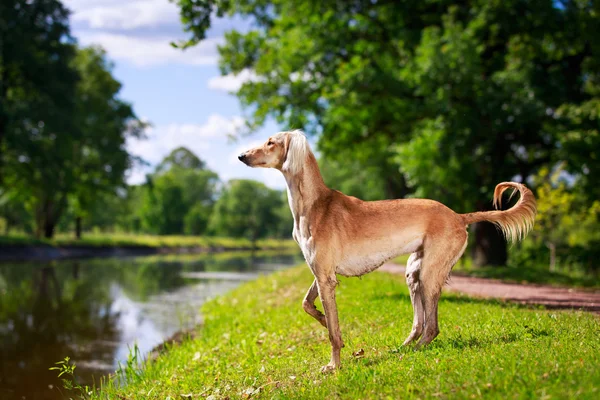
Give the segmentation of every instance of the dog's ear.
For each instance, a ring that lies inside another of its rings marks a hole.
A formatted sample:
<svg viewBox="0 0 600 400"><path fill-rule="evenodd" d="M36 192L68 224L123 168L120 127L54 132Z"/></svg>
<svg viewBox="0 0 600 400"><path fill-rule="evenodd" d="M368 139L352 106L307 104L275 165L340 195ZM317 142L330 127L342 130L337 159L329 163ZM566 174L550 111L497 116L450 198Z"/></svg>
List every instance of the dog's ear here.
<svg viewBox="0 0 600 400"><path fill-rule="evenodd" d="M286 151L285 160L282 167L283 171L293 174L297 174L302 168L309 151L307 139L302 132L296 131L286 133L285 143Z"/></svg>

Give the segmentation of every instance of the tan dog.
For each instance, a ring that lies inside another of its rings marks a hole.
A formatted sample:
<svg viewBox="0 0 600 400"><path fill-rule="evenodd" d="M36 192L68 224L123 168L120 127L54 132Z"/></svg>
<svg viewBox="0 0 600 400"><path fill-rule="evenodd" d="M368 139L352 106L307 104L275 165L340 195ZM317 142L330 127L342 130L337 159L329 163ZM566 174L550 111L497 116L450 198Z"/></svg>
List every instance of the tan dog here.
<svg viewBox="0 0 600 400"><path fill-rule="evenodd" d="M315 279L303 302L303 309L328 329L332 349L331 362L321 369L325 372L340 367L340 351L343 346L335 300L336 274L347 276L361 276L378 268L386 261L399 255L411 253L407 264L406 277L414 313L413 329L403 344L407 345L420 338L418 346L428 344L439 334L437 315L440 294L452 268L463 253L467 244L467 226L477 221L490 221L500 227L508 240L515 241L523 238L533 225L536 213L536 201L531 191L520 183L508 182L497 184L494 195L494 205L499 207L503 193L508 187L520 192L520 200L510 210L458 214L439 202L423 199L404 199L366 202L328 188L324 183L315 158L302 131L280 132L272 137L263 145L249 150L239 155L239 160L252 167L276 168L282 172L287 182L289 204L294 218L293 238L299 245ZM326 314L321 313L314 304L319 295Z"/></svg>

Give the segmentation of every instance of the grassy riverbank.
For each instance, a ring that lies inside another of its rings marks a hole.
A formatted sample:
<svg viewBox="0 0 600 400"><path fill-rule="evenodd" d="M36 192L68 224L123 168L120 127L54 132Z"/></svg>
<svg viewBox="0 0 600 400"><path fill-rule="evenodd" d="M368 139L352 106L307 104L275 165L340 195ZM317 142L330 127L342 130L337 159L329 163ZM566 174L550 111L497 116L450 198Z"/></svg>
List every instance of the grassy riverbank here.
<svg viewBox="0 0 600 400"><path fill-rule="evenodd" d="M326 330L301 310L301 299L313 279L306 267L298 267L248 283L229 294L207 303L203 310L206 322L195 338L172 348L140 370L131 368L120 377L127 380L126 385L106 384L96 398L159 399L208 398L400 398L598 398L600 392L600 323L597 317L587 313L536 310L499 302L479 300L455 294L444 294L440 306L441 334L428 348L418 351L400 347L411 326L412 316L409 297L402 277L375 272L360 279L342 279L337 292L342 331L346 345L342 355L343 369L332 375L322 375L318 369L328 361L329 345Z"/></svg>
<svg viewBox="0 0 600 400"><path fill-rule="evenodd" d="M45 245L57 247L72 246L107 247L136 247L167 248L171 247L184 248L192 248L196 247L209 248L235 249L252 247L252 243L249 239L239 238L211 237L207 236L187 236L167 235L163 236L151 235L117 234L90 234L84 234L81 240L74 239L73 235L59 234L53 239L36 239L30 236L22 235L0 236L0 245L7 246L36 246ZM256 246L261 249L278 248L290 248L297 246L292 239L261 239L256 242Z"/></svg>

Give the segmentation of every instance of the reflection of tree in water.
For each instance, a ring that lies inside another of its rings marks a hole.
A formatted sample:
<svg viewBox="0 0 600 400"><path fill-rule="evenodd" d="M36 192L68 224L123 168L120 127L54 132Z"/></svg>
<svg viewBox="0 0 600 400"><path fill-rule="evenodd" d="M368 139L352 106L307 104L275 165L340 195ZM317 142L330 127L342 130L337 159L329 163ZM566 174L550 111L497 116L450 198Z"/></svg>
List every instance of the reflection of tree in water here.
<svg viewBox="0 0 600 400"><path fill-rule="evenodd" d="M62 398L57 390L49 391L48 384L62 387L54 371L47 371L52 364L68 355L78 364L77 372L86 379L92 371L97 376L107 373L114 363L115 349L120 342L119 316L114 312L111 286L116 282L129 298L136 301L144 301L157 294L175 291L189 284L197 284L196 280L182 277L181 273L201 271L220 272L224 271L245 272L278 267L297 263L300 259L296 253L275 256L262 253L237 252L233 253L176 255L59 262L44 264L26 263L0 264L0 398L5 399L26 397L40 399Z"/></svg>
<svg viewBox="0 0 600 400"><path fill-rule="evenodd" d="M301 259L296 252L274 255L263 252L229 252L227 253L181 255L153 256L136 258L133 265L123 269L120 283L127 295L131 298L137 300L144 300L153 294L166 291L171 291L190 283L189 279L183 278L181 272L195 272L202 271L221 272L225 271L234 272L253 272L259 270L261 265L268 264L279 267L283 265L298 263Z"/></svg>
<svg viewBox="0 0 600 400"><path fill-rule="evenodd" d="M52 364L67 355L71 355L74 360L89 358L87 352L91 351L91 346L87 349L78 347L76 343L102 341L114 341L118 334L114 326L114 317L110 315L110 300L107 285L102 284L103 274L94 274L80 280L80 267L78 263L63 265L48 264L40 267L31 264L1 265L0 272L8 284L0 305L0 345L2 372L0 383L2 398L27 396L27 398L54 398L60 394L56 390L50 391L48 385L60 385L55 372L47 370Z"/></svg>

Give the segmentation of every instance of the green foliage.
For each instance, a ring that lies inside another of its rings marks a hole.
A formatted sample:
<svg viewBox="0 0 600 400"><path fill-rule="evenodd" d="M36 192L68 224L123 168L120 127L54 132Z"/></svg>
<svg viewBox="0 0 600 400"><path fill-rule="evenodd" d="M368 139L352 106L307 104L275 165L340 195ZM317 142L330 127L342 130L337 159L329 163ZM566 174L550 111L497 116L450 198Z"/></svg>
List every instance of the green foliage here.
<svg viewBox="0 0 600 400"><path fill-rule="evenodd" d="M54 370L58 371L58 377L62 379L63 385L66 390L70 391L74 391L78 394L80 398L88 398L92 395L92 390L89 386L85 385L81 385L76 381L74 372L76 367L76 365L70 363L70 358L67 356L62 360L55 363L56 367L49 368L50 371Z"/></svg>
<svg viewBox="0 0 600 400"><path fill-rule="evenodd" d="M23 164L40 154L31 155L31 149L37 149L51 142L59 142L63 139L56 132L63 132L72 128L72 113L75 106L74 94L77 75L70 65L76 52L70 32L67 10L59 0L5 0L0 5L0 162L0 177L5 174L7 159ZM51 156L47 156L48 161L52 161Z"/></svg>
<svg viewBox="0 0 600 400"><path fill-rule="evenodd" d="M58 110L42 107L49 115L32 113L28 118L36 118L22 126L14 125L7 131L5 180L6 188L1 192L7 204L21 202L29 213L34 216L38 236L52 237L55 228L69 204L76 216L86 215L94 205L95 201L107 193L114 193L118 187L123 185L124 172L131 166L131 159L124 146L126 137L130 135L139 136L144 125L136 117L130 105L121 101L118 97L121 85L111 76L111 68L104 51L96 48L77 49L73 48L74 58L63 58L64 68L71 71L78 79L70 91L66 89L59 95L73 101L74 105Z"/></svg>
<svg viewBox="0 0 600 400"><path fill-rule="evenodd" d="M156 168L156 172L159 173L166 171L172 168L191 169L196 169L200 170L205 169L206 165L200 158L187 148L183 147L179 147L175 149L167 156L163 160Z"/></svg>
<svg viewBox="0 0 600 400"><path fill-rule="evenodd" d="M73 159L64 160L73 173L73 196L71 205L79 216L87 214L96 201L104 194L115 195L116 188L123 187L125 171L132 166L133 160L126 150L125 141L127 137L141 137L145 124L137 119L131 105L119 99L121 84L111 75L112 65L107 59L105 51L99 48L92 47L79 50L73 64L81 77L77 86L75 115L78 134L70 134L76 141L73 147L74 152Z"/></svg>
<svg viewBox="0 0 600 400"><path fill-rule="evenodd" d="M319 159L319 164L324 181L330 187L340 191L347 195L354 196L363 200L381 200L386 198L386 193L385 182L380 178L376 167L364 167L358 161L353 160L350 155L349 159L340 161L324 158Z"/></svg>
<svg viewBox="0 0 600 400"><path fill-rule="evenodd" d="M342 368L335 374L323 375L318 369L328 361L330 348L327 331L303 311L300 305L302 297L314 278L306 266L260 278L204 305L205 322L196 338L170 349L152 362L146 363L139 377L125 386L108 382L93 398L176 398L182 395L196 397L234 398L255 395L261 398L349 398L469 398L474 397L497 398L596 398L600 379L600 370L593 368L599 361L598 319L588 312L557 312L524 308L514 304L471 298L452 293L444 294L440 302L441 335L429 346L418 351L400 346L412 323L412 309L403 276L380 273L369 274L362 279L344 278L336 292L345 347L342 352Z"/></svg>
<svg viewBox="0 0 600 400"><path fill-rule="evenodd" d="M54 225L66 205L66 191L72 181L72 174L67 166L62 165L62 160L71 158L72 146L71 133L77 128L73 119L76 106L75 97L78 74L71 66L76 52L69 29L68 12L58 0L42 1L9 0L0 5L0 108L0 155L2 163L0 173L3 185L0 195L5 195L7 191L17 190L28 202L24 204L35 217L38 233L48 225Z"/></svg>
<svg viewBox="0 0 600 400"><path fill-rule="evenodd" d="M216 235L248 238L253 242L268 235L281 230L278 226L277 214L284 204L280 192L267 188L264 184L250 180L231 180L223 189L222 193L215 205L209 224L210 231ZM293 227L289 225L288 235Z"/></svg>
<svg viewBox="0 0 600 400"><path fill-rule="evenodd" d="M206 232L207 223L217 194L217 186L219 182L217 174L205 168L205 163L189 150L184 148L177 148L158 165L156 172L148 177L148 182L144 187L144 193L142 199L141 218L142 228L148 232L158 234L169 234L186 233L201 234Z"/></svg>
<svg viewBox="0 0 600 400"><path fill-rule="evenodd" d="M58 377L62 379L63 387L69 391L77 394L79 399L90 399L97 390L95 386L91 387L87 385L82 385L78 383L75 374L76 365L70 362L70 357L67 356L62 360L55 363L56 367L48 368L52 371L58 371ZM112 379L122 385L138 380L141 375L140 365L141 361L141 357L138 345L134 344L133 348L129 348L128 357L124 364L119 361L118 368L113 375Z"/></svg>
<svg viewBox="0 0 600 400"><path fill-rule="evenodd" d="M564 160L567 172L579 178L590 203L600 195L593 180L600 168L600 75L600 47L594 44L600 22L598 3L575 0L557 2L553 0L470 1L458 3L448 0L402 1L322 1L258 0L212 1L178 0L184 27L191 35L190 45L202 39L213 15L238 15L255 21L254 28L246 32L231 31L225 35L226 43L219 48L221 73L233 75L249 69L258 77L243 84L236 95L248 111L250 128L262 125L269 116L286 126L300 128L319 136L319 149L326 159L337 160L350 171L355 163L377 174L376 182L383 182L387 197L419 196L437 199L460 212L489 209L495 184L509 180L529 181L540 169ZM498 249L497 257L485 250L488 261L503 259L502 242L493 229L479 229L474 241L479 249Z"/></svg>
<svg viewBox="0 0 600 400"><path fill-rule="evenodd" d="M600 201L596 200L590 202L587 198L588 192L584 191L586 178L575 180L564 172L560 166L551 172L543 167L536 179L538 181L536 194L538 205L538 216L533 230L524 243L516 250L512 256L514 263L524 266L530 266L537 263L549 266L550 271L559 270L563 271L597 273L599 266L598 261L600 245Z"/></svg>
<svg viewBox="0 0 600 400"><path fill-rule="evenodd" d="M190 235L200 235L206 233L210 217L212 210L212 206L201 203L196 203L190 208L188 212L184 218L184 233Z"/></svg>

